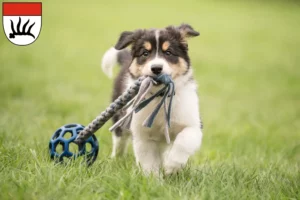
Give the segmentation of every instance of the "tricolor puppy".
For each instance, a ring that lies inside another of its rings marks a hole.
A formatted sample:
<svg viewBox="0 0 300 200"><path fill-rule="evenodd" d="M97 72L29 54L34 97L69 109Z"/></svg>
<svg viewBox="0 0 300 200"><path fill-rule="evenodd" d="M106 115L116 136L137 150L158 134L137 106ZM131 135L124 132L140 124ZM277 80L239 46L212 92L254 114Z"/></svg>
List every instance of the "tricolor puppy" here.
<svg viewBox="0 0 300 200"><path fill-rule="evenodd" d="M187 24L183 24L178 27L171 26L161 29L137 30L132 32L128 31L123 32L115 46L107 51L103 57L102 64L102 69L108 76L112 77L112 68L117 62L122 66L119 74L115 81L113 96L113 101L119 96L138 78L145 75L152 76L156 76L160 74L167 74L171 76L175 84L175 94L173 100L171 118L171 126L169 130L171 143L167 145L164 133L165 123L163 109L160 110L151 128L143 127L143 122L154 109L162 97L157 97L147 106L139 112L134 114L130 126L130 130L126 130L122 128L117 128L113 135L113 149L112 156L123 155L126 149L131 133L133 137L133 146L137 164L141 167L146 174L152 173L157 174L162 167L167 175L176 172L185 166L190 156L194 154L196 150L200 148L202 138L201 125L201 121L199 113L199 102L197 92L197 85L194 79L189 56L188 55L188 48L187 39L200 34ZM125 113L120 112L112 118L114 123L120 119ZM158 85L153 87L152 93L160 89L163 85ZM130 51L125 48L131 46Z"/></svg>

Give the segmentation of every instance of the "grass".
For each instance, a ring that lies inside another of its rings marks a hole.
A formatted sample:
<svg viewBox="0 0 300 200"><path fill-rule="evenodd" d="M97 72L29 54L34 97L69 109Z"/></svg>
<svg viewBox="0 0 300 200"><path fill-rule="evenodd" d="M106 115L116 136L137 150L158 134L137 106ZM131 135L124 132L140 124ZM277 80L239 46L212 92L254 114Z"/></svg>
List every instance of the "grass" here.
<svg viewBox="0 0 300 200"><path fill-rule="evenodd" d="M4 33L0 35L0 199L178 199L300 199L300 55L300 26L300 6L296 1L280 2L263 2L259 1L245 2L232 1L226 2L218 1L210 2L188 1L177 3L173 1L136 1L129 2L105 1L64 1L52 0L43 2L43 28L40 36L34 44L26 47L13 46L5 37ZM163 179L143 176L135 165L132 152L117 161L109 158L111 147L111 134L107 131L112 122L105 125L97 134L101 147L98 159L92 167L87 168L74 161L64 166L58 166L51 162L47 150L49 138L57 128L64 124L75 122L87 125L110 101L112 81L101 73L99 63L103 52L115 43L121 31L139 28L162 27L171 24L179 24L186 21L201 32L201 36L190 40L190 52L201 99L201 113L204 123L204 136L202 148L190 161L188 166L181 174Z"/></svg>

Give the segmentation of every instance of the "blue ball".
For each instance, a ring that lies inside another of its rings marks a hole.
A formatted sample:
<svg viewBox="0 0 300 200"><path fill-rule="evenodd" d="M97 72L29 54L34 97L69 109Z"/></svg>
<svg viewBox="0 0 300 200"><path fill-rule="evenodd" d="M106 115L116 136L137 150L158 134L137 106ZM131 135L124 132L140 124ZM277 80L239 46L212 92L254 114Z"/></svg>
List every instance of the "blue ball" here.
<svg viewBox="0 0 300 200"><path fill-rule="evenodd" d="M79 145L74 142L79 132L84 129L84 126L83 126L79 124L67 124L57 129L51 138L49 144L49 151L51 159L54 159L60 162L63 162L64 158L76 158L80 156L84 156L86 160L88 165L90 165L96 160L99 150L99 146L98 141L95 135L94 135L87 139L84 143L80 144ZM71 152L70 148L70 144L73 144L77 146L77 152ZM59 146L61 146L62 152L58 151ZM90 150L86 150L88 145L90 145Z"/></svg>

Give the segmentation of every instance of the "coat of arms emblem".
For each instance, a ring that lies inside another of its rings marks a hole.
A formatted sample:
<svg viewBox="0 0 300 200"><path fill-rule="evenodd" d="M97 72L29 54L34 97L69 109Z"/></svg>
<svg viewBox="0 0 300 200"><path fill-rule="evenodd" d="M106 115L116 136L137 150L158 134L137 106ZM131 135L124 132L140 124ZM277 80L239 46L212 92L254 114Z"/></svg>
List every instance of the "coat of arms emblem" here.
<svg viewBox="0 0 300 200"><path fill-rule="evenodd" d="M3 18L3 26L5 34L9 41L10 41L14 44L23 46L28 45L34 42L38 37L40 33L42 24L42 2L3 2L2 10Z"/></svg>

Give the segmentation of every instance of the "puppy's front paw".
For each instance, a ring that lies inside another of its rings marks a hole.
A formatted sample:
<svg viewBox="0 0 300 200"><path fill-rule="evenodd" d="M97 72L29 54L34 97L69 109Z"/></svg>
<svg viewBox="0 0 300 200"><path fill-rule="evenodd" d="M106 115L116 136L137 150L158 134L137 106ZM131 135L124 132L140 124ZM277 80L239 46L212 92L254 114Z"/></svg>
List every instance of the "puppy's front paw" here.
<svg viewBox="0 0 300 200"><path fill-rule="evenodd" d="M174 174L178 172L184 167L186 163L182 162L180 162L173 160L168 160L165 164L164 166L165 174L168 175Z"/></svg>

